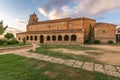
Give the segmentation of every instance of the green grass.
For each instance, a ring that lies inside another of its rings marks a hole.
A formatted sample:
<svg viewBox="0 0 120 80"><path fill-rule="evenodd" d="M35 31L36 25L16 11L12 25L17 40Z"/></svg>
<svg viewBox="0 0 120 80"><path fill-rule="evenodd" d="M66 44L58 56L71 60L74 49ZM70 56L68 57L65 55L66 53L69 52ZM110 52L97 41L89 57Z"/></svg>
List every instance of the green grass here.
<svg viewBox="0 0 120 80"><path fill-rule="evenodd" d="M41 47L37 48L35 52L35 53L47 55L60 58L66 59L70 59L82 61L93 62L98 63L102 63L98 61L91 57L82 55L81 55L67 54L58 52L50 51L49 49L59 48L63 48L77 50L87 50L85 51L90 50L96 50L96 48L86 47L79 46L67 45L69 46L65 45L54 45L42 44Z"/></svg>
<svg viewBox="0 0 120 80"><path fill-rule="evenodd" d="M8 54L6 55L1 55L0 58L0 80L120 80L120 78L119 78L108 76L104 74L95 72L91 72L75 68L69 67L64 65L60 65L47 62L41 61L34 59L27 58L19 56L12 54Z"/></svg>
<svg viewBox="0 0 120 80"><path fill-rule="evenodd" d="M20 44L8 45L0 45L0 48L6 48L11 47L22 46L29 45L29 43L24 44L22 43L18 43Z"/></svg>

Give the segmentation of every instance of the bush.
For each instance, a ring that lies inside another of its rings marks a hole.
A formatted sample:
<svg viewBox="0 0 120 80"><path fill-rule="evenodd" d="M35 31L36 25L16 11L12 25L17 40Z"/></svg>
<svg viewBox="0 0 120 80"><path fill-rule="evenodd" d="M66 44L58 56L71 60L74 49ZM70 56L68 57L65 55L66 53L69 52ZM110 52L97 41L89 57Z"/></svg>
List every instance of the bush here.
<svg viewBox="0 0 120 80"><path fill-rule="evenodd" d="M5 39L0 39L0 45L6 45L8 41Z"/></svg>
<svg viewBox="0 0 120 80"><path fill-rule="evenodd" d="M100 44L100 40L96 40L95 39L94 44Z"/></svg>
<svg viewBox="0 0 120 80"><path fill-rule="evenodd" d="M109 43L107 44L113 44L113 41L111 40L107 42Z"/></svg>
<svg viewBox="0 0 120 80"><path fill-rule="evenodd" d="M90 42L87 40L85 40L84 43L87 44Z"/></svg>
<svg viewBox="0 0 120 80"><path fill-rule="evenodd" d="M8 41L8 45L12 45L20 43L15 39L11 39L13 40Z"/></svg>

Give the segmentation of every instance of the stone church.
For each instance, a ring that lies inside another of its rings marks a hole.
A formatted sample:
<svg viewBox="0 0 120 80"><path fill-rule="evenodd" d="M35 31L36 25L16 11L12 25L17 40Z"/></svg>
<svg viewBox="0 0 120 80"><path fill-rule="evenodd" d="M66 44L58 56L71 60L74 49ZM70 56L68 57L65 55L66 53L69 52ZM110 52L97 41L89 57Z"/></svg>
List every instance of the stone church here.
<svg viewBox="0 0 120 80"><path fill-rule="evenodd" d="M39 21L37 16L34 12L34 14L30 15L29 22L28 20L28 25L26 27L26 32L18 33L16 35L18 40L21 41L22 41L24 37L27 41L27 42L36 43L53 44L75 44L79 45L80 44L84 44L88 37L90 24L92 26L94 30L93 33L93 40L100 40L101 43L106 43L111 40L115 43L116 43L116 27L117 25L106 23L96 23L96 21L97 20L84 17L80 18L73 18L73 19L69 17L69 18L58 19L54 20L40 21Z"/></svg>

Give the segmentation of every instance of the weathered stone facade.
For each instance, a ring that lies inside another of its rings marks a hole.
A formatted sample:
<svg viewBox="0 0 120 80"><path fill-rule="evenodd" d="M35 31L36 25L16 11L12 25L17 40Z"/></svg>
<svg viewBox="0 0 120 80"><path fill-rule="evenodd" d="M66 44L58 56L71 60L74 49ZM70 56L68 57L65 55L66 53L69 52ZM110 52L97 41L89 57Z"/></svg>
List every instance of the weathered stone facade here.
<svg viewBox="0 0 120 80"><path fill-rule="evenodd" d="M115 32L116 28L116 25L112 24L104 23L96 23L94 27L94 39L96 40L100 40L102 44L103 43L108 43L108 41L114 41L112 42L116 43L116 30Z"/></svg>
<svg viewBox="0 0 120 80"><path fill-rule="evenodd" d="M22 33L17 33L16 36L17 34L17 39L21 41L25 37L28 43L29 42L33 42L49 44L79 44L77 45L82 44L84 44L84 42L88 37L89 29L89 27L91 24L93 28L94 26L95 31L95 39L99 39L98 37L100 35L96 34L96 30L98 33L98 27L95 27L96 25L96 20L88 18L82 17L84 18L77 18L73 19L69 18L59 19L54 20L42 21L40 21L39 23L38 18L36 14L32 14L31 16L30 14L30 18L28 24L26 28L27 31ZM106 25L104 29L107 30L113 31L115 30L115 26L113 29L113 26L109 25L108 24L106 28ZM111 32L111 37L109 38L105 38L107 42L108 39L109 40L113 40L115 43L115 39L113 37L115 36L114 31L112 34ZM107 35L102 35L105 36L109 36ZM105 26L103 25L105 24L101 25L101 26ZM104 40L102 39L100 39L100 40ZM104 27L99 27L102 28ZM108 28L110 29L107 29Z"/></svg>

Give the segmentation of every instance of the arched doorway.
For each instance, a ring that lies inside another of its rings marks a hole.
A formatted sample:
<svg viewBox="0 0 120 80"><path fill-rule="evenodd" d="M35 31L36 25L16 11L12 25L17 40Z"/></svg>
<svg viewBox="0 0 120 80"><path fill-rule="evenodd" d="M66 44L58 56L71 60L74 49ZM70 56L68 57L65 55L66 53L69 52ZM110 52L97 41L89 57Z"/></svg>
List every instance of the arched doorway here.
<svg viewBox="0 0 120 80"><path fill-rule="evenodd" d="M44 43L44 36L42 34L40 37L40 43Z"/></svg>

